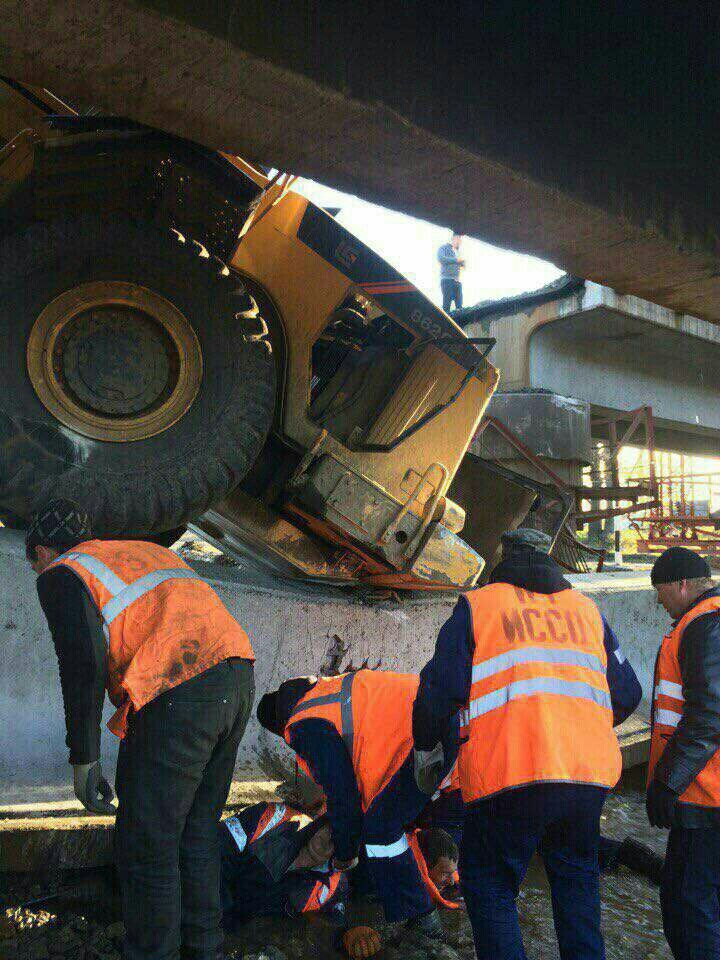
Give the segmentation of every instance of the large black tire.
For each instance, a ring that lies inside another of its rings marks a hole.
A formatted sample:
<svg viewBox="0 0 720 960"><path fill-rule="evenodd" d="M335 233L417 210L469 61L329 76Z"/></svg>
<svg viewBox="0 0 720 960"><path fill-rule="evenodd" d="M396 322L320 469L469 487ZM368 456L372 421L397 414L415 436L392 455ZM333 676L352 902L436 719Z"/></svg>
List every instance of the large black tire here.
<svg viewBox="0 0 720 960"><path fill-rule="evenodd" d="M23 232L1 238L0 247L0 519L16 524L26 521L34 509L52 496L66 496L81 503L90 512L98 536L150 535L176 528L202 513L239 483L259 454L271 426L275 401L275 367L266 328L251 298L235 278L222 272L217 260L199 257L197 244L180 242L172 233L128 221L83 218L73 221L33 224ZM129 281L160 294L181 312L193 328L202 353L202 380L195 398L179 420L155 436L128 442L112 442L88 437L61 423L41 402L29 376L26 353L29 336L37 317L54 298L78 285L95 281Z"/></svg>

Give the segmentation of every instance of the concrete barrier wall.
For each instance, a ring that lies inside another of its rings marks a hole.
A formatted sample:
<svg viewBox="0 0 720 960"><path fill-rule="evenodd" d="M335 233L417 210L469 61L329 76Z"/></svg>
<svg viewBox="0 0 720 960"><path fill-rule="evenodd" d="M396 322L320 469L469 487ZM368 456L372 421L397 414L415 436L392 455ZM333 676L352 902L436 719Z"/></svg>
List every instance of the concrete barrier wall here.
<svg viewBox="0 0 720 960"><path fill-rule="evenodd" d="M384 668L408 671L419 670L431 654L438 630L451 611L453 597L427 596L406 599L399 603L370 602L339 591L279 584L236 568L213 565L209 570L201 566L231 611L251 634L257 657L256 682L258 696L288 677L316 672L340 643L347 651L341 663L381 662ZM33 574L25 560L22 540L13 532L0 529L0 650L0 804L62 799L70 796L62 703L55 654L36 593ZM655 650L668 618L654 606L654 593L639 580L628 588L621 580L591 578L581 585L611 620L649 695ZM249 780L272 779L266 761L284 753L284 744L262 731L253 717L243 741L238 760L237 777ZM118 741L107 731L103 732L103 761L108 773L113 772Z"/></svg>

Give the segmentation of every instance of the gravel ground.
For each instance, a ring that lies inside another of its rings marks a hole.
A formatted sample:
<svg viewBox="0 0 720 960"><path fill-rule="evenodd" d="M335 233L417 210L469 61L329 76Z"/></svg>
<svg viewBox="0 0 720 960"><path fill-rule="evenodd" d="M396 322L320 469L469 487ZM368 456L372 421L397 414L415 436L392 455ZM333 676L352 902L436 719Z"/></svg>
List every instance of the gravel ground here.
<svg viewBox="0 0 720 960"><path fill-rule="evenodd" d="M22 908L17 905L78 882L81 878L64 874L37 876L7 875L2 901L6 909L5 919L17 942L17 960L120 960L122 933L118 900L107 871L84 876L74 895L66 894L59 900ZM608 960L671 960L662 932L656 886L622 866L615 872L602 877L603 917ZM241 936L227 936L226 955L234 960L297 960L339 957L333 947L333 932L321 919L310 922L262 918L247 924ZM380 927L387 945L380 960L475 960L469 923L465 911L444 911L447 940L443 945L402 939L400 930L382 924L376 905L364 901L354 905L354 917ZM539 863L533 863L520 895L518 906L529 960L558 960L544 872ZM643 793L638 789L628 788L608 798L602 832L620 840L630 835L661 853L667 834L650 829L645 818ZM9 939L0 932L0 960L12 956Z"/></svg>

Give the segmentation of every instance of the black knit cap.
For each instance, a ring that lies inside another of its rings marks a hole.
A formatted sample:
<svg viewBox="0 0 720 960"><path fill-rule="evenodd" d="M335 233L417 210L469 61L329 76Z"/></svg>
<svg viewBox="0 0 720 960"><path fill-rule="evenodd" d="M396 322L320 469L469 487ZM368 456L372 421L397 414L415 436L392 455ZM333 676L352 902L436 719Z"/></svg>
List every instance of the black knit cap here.
<svg viewBox="0 0 720 960"><path fill-rule="evenodd" d="M256 712L257 719L264 728L277 735L282 737L291 713L299 701L317 681L316 676L293 678L282 683L276 691L266 693L259 701Z"/></svg>
<svg viewBox="0 0 720 960"><path fill-rule="evenodd" d="M26 535L26 551L29 558L34 561L36 547L42 545L63 553L82 542L92 538L90 519L86 511L75 502L64 498L55 498L36 511Z"/></svg>
<svg viewBox="0 0 720 960"><path fill-rule="evenodd" d="M708 578L712 575L708 560L691 550L679 546L666 549L658 558L653 565L651 573L651 582L653 586L660 584L677 582L688 579Z"/></svg>

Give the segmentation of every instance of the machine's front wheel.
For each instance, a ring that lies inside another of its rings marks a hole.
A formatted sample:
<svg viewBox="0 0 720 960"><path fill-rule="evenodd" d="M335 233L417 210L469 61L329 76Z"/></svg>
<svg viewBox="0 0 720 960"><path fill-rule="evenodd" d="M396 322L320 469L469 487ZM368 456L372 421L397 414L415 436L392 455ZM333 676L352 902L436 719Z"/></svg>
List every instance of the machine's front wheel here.
<svg viewBox="0 0 720 960"><path fill-rule="evenodd" d="M266 327L254 301L240 283L196 245L171 233L133 222L85 218L71 221L35 224L22 233L6 235L0 243L0 514L16 523L27 519L34 508L51 496L62 495L81 502L90 512L98 536L150 535L173 529L199 514L237 485L253 464L270 430L275 402L275 368Z"/></svg>

